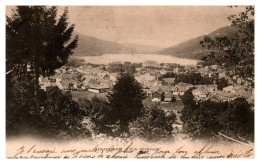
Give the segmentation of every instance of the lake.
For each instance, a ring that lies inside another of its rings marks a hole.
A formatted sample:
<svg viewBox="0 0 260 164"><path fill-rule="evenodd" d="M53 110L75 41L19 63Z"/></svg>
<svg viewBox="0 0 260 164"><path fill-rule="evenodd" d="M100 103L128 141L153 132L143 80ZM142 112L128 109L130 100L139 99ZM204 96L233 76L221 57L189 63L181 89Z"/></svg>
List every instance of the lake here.
<svg viewBox="0 0 260 164"><path fill-rule="evenodd" d="M106 64L114 62L118 62L125 63L123 62L139 63L143 63L147 61L155 61L159 64L160 63L173 63L183 65L195 65L197 64L199 60L182 58L170 56L168 55L148 54L105 54L101 56L87 56L81 57L83 56L74 56L74 57L82 59L84 59L86 63L99 64Z"/></svg>

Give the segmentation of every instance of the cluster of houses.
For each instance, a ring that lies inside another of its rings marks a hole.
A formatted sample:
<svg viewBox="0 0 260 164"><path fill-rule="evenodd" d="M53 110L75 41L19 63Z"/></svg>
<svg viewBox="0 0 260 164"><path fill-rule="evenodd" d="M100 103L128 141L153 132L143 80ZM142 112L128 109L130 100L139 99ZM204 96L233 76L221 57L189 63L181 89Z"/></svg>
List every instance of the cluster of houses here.
<svg viewBox="0 0 260 164"><path fill-rule="evenodd" d="M250 104L254 105L254 90L253 86L254 82L252 78L244 79L237 75L235 75L233 70L229 71L224 70L221 66L215 65L204 67L198 65L196 66L177 67L171 70L163 68L159 69L140 69L135 75L136 80L142 84L148 96L150 96L153 102L172 102L173 99L180 100L180 98L188 89L193 88L192 93L196 101L203 100L210 100L216 102L220 102L231 101L238 97L242 97L246 99ZM175 78L160 78L160 76L165 74L168 72L172 72L176 74L201 73L199 74L203 77L210 77L216 80L223 78L228 81L228 86L219 91L216 84L204 85L194 85L182 82L175 84Z"/></svg>
<svg viewBox="0 0 260 164"><path fill-rule="evenodd" d="M49 86L57 86L59 89L64 90L76 90L87 91L96 93L100 93L107 92L111 90L116 81L117 75L117 73L110 73L106 71L103 71L103 67L99 67L93 68L93 67L89 65L87 66L81 66L75 69L64 66L59 69L57 69L55 75L50 77L40 77L39 80L40 85L43 90L47 90Z"/></svg>
<svg viewBox="0 0 260 164"><path fill-rule="evenodd" d="M150 88L144 90L146 91L148 96L151 96L152 101L157 102L172 102L173 99L178 100L180 100L180 98L188 89L193 88L192 93L194 97L194 99L198 101L201 100L210 100L216 102L223 102L227 101L229 102L233 100L238 97L242 97L246 99L251 104L255 103L254 102L254 91L252 88L248 88L240 85L231 85L227 87L223 88L223 91L217 89L217 85L213 84L209 85L193 85L186 83L181 82L174 85L160 86L153 86Z"/></svg>
<svg viewBox="0 0 260 164"><path fill-rule="evenodd" d="M180 98L188 89L193 88L192 92L194 96L195 100L209 100L219 102L231 101L237 97L243 97L247 99L250 104L254 104L254 89L252 86L254 83L253 79L244 79L233 73L235 72L224 70L221 66L215 65L204 67L199 65L195 66L176 66L175 68L169 67L167 64L163 65L159 65L152 62L148 63L144 66L136 69L134 76L137 81L142 84L144 90L153 102L171 102L174 100L180 100ZM64 66L56 70L56 74L51 77L40 77L39 80L42 89L46 90L50 86L56 86L62 90L80 90L98 93L102 93L111 91L116 81L118 74L109 72L104 69L104 66L93 67L90 65L85 65L75 68L71 68ZM194 85L182 82L175 84L175 78L159 78L169 72L172 72L176 74L199 73L204 77L206 76L215 78L216 79L225 78L228 82L229 86L224 88L223 90L218 90L216 84L208 85ZM150 64L153 68L146 68Z"/></svg>

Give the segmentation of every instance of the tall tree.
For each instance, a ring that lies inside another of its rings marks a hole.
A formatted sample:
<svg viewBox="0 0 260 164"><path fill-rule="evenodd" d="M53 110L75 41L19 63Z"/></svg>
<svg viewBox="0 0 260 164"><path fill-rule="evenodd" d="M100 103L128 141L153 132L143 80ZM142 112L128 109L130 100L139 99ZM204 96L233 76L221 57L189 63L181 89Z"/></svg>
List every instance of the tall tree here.
<svg viewBox="0 0 260 164"><path fill-rule="evenodd" d="M191 88L186 91L185 92L183 96L181 96L181 100L184 105L191 106L195 104L194 96L193 95L192 90L194 90L194 88Z"/></svg>
<svg viewBox="0 0 260 164"><path fill-rule="evenodd" d="M69 26L68 19L68 11L66 8L60 18L57 18L57 7L33 6L18 6L13 11L12 15L6 17L6 66L7 104L7 120L8 124L6 128L10 127L17 128L12 125L16 122L19 122L17 125L23 128L20 122L36 119L40 120L39 116L40 116L42 110L46 104L43 100L42 95L44 95L40 89L38 78L41 76L48 76L53 75L55 70L65 64L69 56L77 46L78 38L77 36L71 40L71 35L74 29L74 25ZM37 120L31 122L35 124ZM30 127L32 124L28 123Z"/></svg>
<svg viewBox="0 0 260 164"><path fill-rule="evenodd" d="M59 19L56 19L57 15L57 7L35 6L19 6L14 9L12 14L10 17L6 16L6 61L7 73L11 73L11 75L24 80L24 76L30 75L34 78L30 82L35 85L32 85L31 89L35 91L34 96L36 108L38 108L37 95L38 80L40 76L49 76L54 74L55 69L59 68L67 62L69 56L77 46L78 39L77 35L72 41L70 41L72 33L74 29L74 25L69 26L68 19L68 12L67 7Z"/></svg>
<svg viewBox="0 0 260 164"><path fill-rule="evenodd" d="M114 85L113 92L109 97L110 106L112 111L112 115L113 121L119 121L120 125L120 130L123 132L128 132L128 123L133 120L137 118L143 108L142 100L145 99L145 94L143 91L141 84L137 82L133 76L126 73L121 73L118 78L116 84Z"/></svg>
<svg viewBox="0 0 260 164"><path fill-rule="evenodd" d="M218 64L227 67L241 66L234 70L243 77L254 77L254 6L247 6L244 11L236 15L232 15L228 18L231 22L231 26L235 27L237 30L232 37L223 36L214 38L210 38L209 36L205 36L204 40L200 42L202 46L208 49L207 54L203 59L204 61L209 62L213 64Z"/></svg>
<svg viewBox="0 0 260 164"><path fill-rule="evenodd" d="M68 19L68 12L67 7L59 19L56 19L57 15L57 7L33 6L18 6L13 12L11 16L6 18L6 57L7 71L13 71L16 76L22 76L26 72L30 71L35 77L37 80L40 75L45 76L49 76L54 74L54 70L61 67L66 63L69 56L73 53L73 48L74 50L77 46L78 39L77 35L71 42L71 36L74 29L74 24L69 26Z"/></svg>

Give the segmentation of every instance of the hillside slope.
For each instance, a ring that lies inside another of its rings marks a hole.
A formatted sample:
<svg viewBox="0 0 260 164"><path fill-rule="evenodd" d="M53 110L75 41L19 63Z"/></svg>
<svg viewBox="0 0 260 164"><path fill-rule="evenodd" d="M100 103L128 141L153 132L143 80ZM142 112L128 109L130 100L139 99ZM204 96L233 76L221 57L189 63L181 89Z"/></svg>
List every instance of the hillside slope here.
<svg viewBox="0 0 260 164"><path fill-rule="evenodd" d="M205 53L206 51L207 50L200 45L200 41L202 41L205 35L204 36L200 36L196 38L189 40L179 44L162 50L157 53L161 54L165 54L174 56L179 57L197 59L201 59L201 58ZM231 37L237 30L236 28L229 26L227 26L219 29L207 35L212 38L223 36Z"/></svg>
<svg viewBox="0 0 260 164"><path fill-rule="evenodd" d="M107 41L99 39L89 36L81 34L77 32L73 32L73 38L77 35L79 36L79 40L78 45L74 52L74 55L81 56L96 56L106 54L117 54L124 53L131 54L133 53L138 54L149 53L153 53L162 49L162 48L154 46L150 46L135 44L121 44L111 41Z"/></svg>

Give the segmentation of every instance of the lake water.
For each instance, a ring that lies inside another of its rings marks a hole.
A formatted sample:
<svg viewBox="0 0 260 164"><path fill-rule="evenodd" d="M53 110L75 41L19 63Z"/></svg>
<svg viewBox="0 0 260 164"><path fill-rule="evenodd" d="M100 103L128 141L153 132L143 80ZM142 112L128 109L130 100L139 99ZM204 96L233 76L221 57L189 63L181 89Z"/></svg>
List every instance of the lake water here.
<svg viewBox="0 0 260 164"><path fill-rule="evenodd" d="M98 64L106 64L114 62L118 62L125 63L123 62L139 63L143 63L147 61L155 61L159 64L160 63L174 63L182 65L196 65L198 61L199 60L192 59L180 58L167 55L149 54L105 54L101 56L84 56L86 57L78 56L73 56L81 59L85 59L86 64L87 63Z"/></svg>

